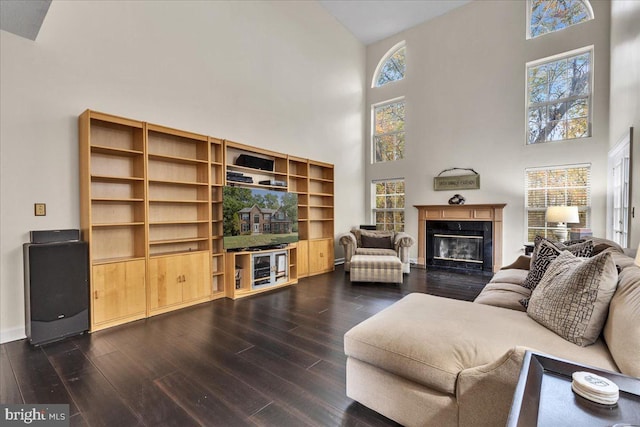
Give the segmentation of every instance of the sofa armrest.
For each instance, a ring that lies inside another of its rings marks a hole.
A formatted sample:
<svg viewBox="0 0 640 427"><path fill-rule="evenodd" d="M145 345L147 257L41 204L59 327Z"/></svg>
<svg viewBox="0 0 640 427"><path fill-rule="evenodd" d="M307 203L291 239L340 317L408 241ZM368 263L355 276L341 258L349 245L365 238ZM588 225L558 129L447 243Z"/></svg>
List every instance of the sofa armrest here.
<svg viewBox="0 0 640 427"><path fill-rule="evenodd" d="M525 353L528 348L517 346L507 352L496 361L481 366L465 369L459 373L456 388L456 392L459 409L459 426L488 427L506 424Z"/></svg>
<svg viewBox="0 0 640 427"><path fill-rule="evenodd" d="M517 260L512 263L512 264L505 266L502 267L501 270L512 269L529 270L530 268L531 257L527 255L520 255Z"/></svg>

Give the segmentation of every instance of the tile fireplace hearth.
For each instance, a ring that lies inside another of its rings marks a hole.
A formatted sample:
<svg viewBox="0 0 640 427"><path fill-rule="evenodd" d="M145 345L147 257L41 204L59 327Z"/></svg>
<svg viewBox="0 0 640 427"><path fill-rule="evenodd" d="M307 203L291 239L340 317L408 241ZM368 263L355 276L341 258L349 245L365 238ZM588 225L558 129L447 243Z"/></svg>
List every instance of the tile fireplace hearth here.
<svg viewBox="0 0 640 427"><path fill-rule="evenodd" d="M474 271L497 272L502 265L502 230L503 210L506 204L484 204L482 205L415 205L419 212L418 219L418 265L426 267L464 269Z"/></svg>

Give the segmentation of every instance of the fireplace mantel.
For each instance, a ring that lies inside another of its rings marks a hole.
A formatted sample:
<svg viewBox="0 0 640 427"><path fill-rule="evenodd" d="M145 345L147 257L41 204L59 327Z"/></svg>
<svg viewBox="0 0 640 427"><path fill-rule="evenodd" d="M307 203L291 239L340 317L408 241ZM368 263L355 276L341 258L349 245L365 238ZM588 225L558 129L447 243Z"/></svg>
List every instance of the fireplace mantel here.
<svg viewBox="0 0 640 427"><path fill-rule="evenodd" d="M418 210L418 264L426 268L426 221L491 221L493 225L493 272L498 271L502 265L503 210L506 204L473 204L471 205L414 205Z"/></svg>

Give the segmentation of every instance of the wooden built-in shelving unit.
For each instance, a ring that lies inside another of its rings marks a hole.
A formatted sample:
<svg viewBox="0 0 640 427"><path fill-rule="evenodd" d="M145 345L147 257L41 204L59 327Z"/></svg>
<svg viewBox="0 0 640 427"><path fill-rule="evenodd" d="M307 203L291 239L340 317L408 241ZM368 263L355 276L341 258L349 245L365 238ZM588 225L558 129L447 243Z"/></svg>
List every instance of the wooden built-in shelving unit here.
<svg viewBox="0 0 640 427"><path fill-rule="evenodd" d="M88 111L81 116L79 126L80 152L81 227L84 240L88 241L91 262L90 270L91 329L95 330L146 317L146 262L147 252L146 197L145 124L141 122Z"/></svg>
<svg viewBox="0 0 640 427"><path fill-rule="evenodd" d="M279 153L235 142L88 110L79 117L81 214L82 235L90 247L91 331L97 330L221 297L238 298L298 282L298 278L334 270L334 180L333 165ZM236 263L249 264L254 253L224 253L222 196L224 184L289 191L298 194L298 223L299 241L286 248L286 281L280 278L271 286L253 288L245 286L235 289L234 274ZM237 165L236 159L243 154L273 161L273 171ZM242 174L252 178L252 183L230 182L225 178L228 172ZM267 179L275 184L259 184Z"/></svg>

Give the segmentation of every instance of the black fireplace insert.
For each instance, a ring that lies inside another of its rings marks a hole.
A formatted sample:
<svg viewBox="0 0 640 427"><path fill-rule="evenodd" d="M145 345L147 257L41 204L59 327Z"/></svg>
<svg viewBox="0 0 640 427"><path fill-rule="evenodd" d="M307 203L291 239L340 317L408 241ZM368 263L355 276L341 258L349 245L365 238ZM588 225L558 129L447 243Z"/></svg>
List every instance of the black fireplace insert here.
<svg viewBox="0 0 640 427"><path fill-rule="evenodd" d="M426 268L436 268L458 270L492 272L493 264L493 254L492 223L488 221L426 221Z"/></svg>

